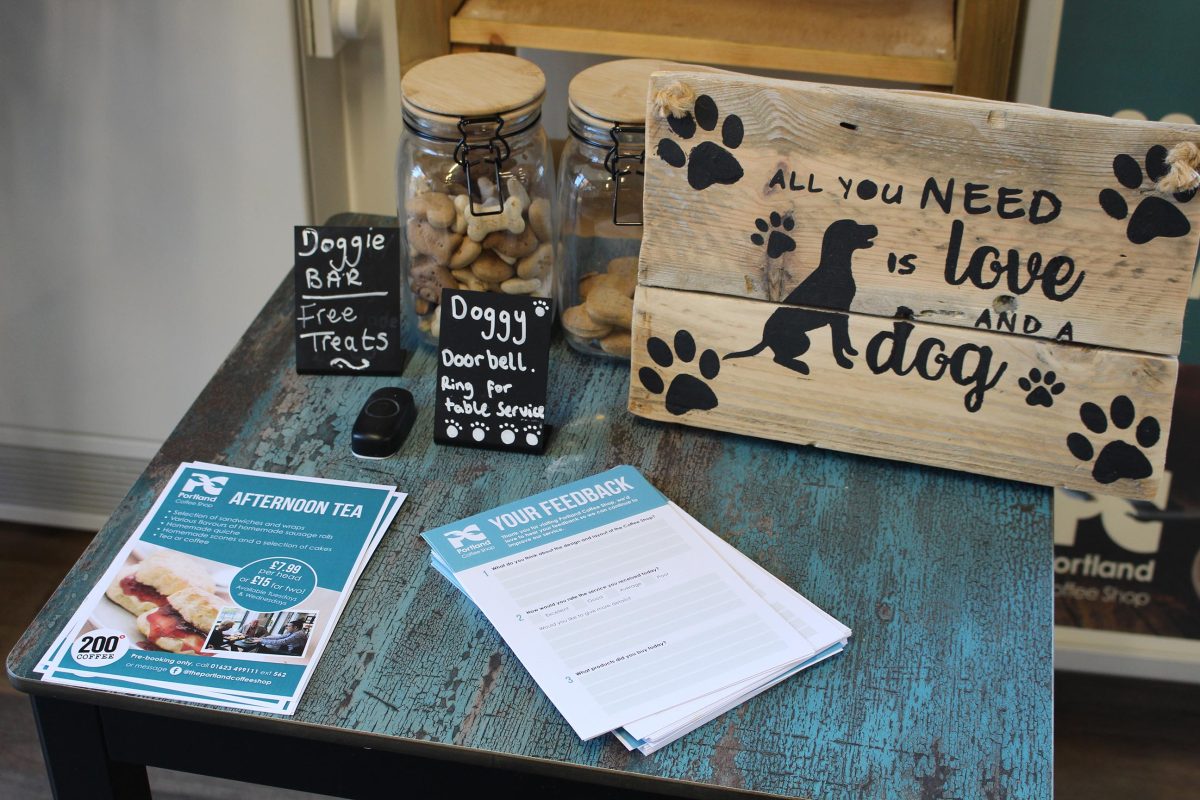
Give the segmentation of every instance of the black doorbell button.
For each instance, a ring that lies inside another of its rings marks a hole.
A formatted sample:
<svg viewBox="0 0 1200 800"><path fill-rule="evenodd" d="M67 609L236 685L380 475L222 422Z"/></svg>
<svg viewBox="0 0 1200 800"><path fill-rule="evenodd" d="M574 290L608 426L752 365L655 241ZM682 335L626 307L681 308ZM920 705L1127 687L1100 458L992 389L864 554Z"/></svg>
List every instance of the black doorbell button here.
<svg viewBox="0 0 1200 800"><path fill-rule="evenodd" d="M399 403L391 397L379 397L370 401L365 410L366 414L373 417L388 418L396 415L401 411Z"/></svg>
<svg viewBox="0 0 1200 800"><path fill-rule="evenodd" d="M371 394L358 416L352 430L352 451L355 456L374 459L386 458L397 452L411 429L416 417L415 403L411 393L401 388L385 387Z"/></svg>

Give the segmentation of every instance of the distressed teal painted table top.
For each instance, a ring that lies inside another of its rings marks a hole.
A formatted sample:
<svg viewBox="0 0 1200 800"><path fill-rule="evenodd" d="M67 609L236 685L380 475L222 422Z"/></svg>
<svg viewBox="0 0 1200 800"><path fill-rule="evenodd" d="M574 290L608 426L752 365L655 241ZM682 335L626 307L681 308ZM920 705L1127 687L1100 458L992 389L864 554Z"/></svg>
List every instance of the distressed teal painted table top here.
<svg viewBox="0 0 1200 800"><path fill-rule="evenodd" d="M555 431L543 457L444 447L432 444L435 353L410 341L416 352L402 378L298 376L294 370L291 281L287 278L9 657L10 676L21 689L96 703L425 755L687 795L709 796L715 788L817 798L1030 798L1051 796L1052 734L1052 542L1048 488L643 421L625 411L628 366L584 358L558 342L552 347L549 420ZM624 463L630 463L697 518L855 631L846 652L789 680L650 757L631 754L609 737L581 743L478 610L432 569L420 531ZM394 483L411 495L359 582L294 718L281 718L39 685L30 668L153 502L178 462L192 459L328 478ZM358 461L349 452L349 430L366 396L385 384L410 388L421 413L399 456L380 462ZM335 224L381 224L380 218L342 217Z"/></svg>

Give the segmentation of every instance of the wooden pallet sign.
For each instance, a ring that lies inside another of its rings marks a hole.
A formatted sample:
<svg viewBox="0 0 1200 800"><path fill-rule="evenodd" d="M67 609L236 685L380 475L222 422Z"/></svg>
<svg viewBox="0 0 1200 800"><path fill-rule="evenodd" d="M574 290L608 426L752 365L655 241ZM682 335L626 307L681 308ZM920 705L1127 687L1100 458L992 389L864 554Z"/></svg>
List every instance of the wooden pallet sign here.
<svg viewBox="0 0 1200 800"><path fill-rule="evenodd" d="M1162 191L1187 172L1174 145L1200 142L1198 126L1130 121L927 93L840 87L683 70L654 74L649 91L643 240L634 319L630 410L644 417L1015 479L1130 497L1153 497L1163 469L1185 302L1200 235L1200 204L1194 190Z"/></svg>

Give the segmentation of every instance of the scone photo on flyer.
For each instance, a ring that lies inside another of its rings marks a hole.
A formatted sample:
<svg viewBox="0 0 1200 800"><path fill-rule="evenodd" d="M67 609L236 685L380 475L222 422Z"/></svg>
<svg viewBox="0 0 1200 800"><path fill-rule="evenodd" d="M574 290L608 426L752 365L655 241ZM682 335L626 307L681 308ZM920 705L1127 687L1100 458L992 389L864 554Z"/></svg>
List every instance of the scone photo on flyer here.
<svg viewBox="0 0 1200 800"><path fill-rule="evenodd" d="M317 622L327 620L337 604L339 593L316 586L301 609L290 609L286 615L249 610L238 605L230 596L229 585L238 572L228 565L161 548L140 542L127 557L130 563L119 572L104 594L111 603L97 603L80 634L99 629L119 629L129 634L134 645L145 650L224 657L250 655L280 656L292 664L305 657L307 640L315 636ZM298 631L289 627L296 620L302 621ZM113 604L135 616L122 615Z"/></svg>

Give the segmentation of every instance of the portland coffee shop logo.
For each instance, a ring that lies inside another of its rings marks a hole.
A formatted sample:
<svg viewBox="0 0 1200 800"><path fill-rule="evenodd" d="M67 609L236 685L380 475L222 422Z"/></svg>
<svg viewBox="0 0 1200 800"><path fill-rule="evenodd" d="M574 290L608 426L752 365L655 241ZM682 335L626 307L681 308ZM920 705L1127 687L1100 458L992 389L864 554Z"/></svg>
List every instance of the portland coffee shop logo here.
<svg viewBox="0 0 1200 800"><path fill-rule="evenodd" d="M447 531L444 535L450 545L457 550L461 550L470 548L472 543L477 544L490 542L487 536L476 524L472 523L459 530Z"/></svg>
<svg viewBox="0 0 1200 800"><path fill-rule="evenodd" d="M213 477L203 473L193 472L188 477L180 490L180 495L207 502L211 502L222 493L224 487L229 480L228 476L219 476Z"/></svg>
<svg viewBox="0 0 1200 800"><path fill-rule="evenodd" d="M746 260L761 259L763 294L777 305L750 340L743 324L725 335L686 329L662 330L651 320L634 381L673 417L719 413L723 390L745 393L745 385L721 382L723 363L754 358L802 381L822 379L845 369L945 386L961 394L962 413L986 418L992 394L1006 394L1001 413L1040 414L1066 403L1075 422L1052 446L1087 469L1098 484L1149 477L1155 469L1145 452L1159 443L1161 423L1151 414L1139 414L1128 393L1092 388L1089 379L1031 347L998 346L998 337L963 335L970 329L1076 343L1076 326L1069 313L1080 290L1121 270L1140 270L1135 253L1190 233L1192 226L1181 207L1193 201L1200 178L1188 179L1188 163L1200 163L1198 148L1152 146L1139 158L1121 151L1112 155L1111 185L1097 185L1089 211L1100 224L1123 226L1121 233L1133 248L1113 264L1092 262L1098 251L1072 247L1072 233L1053 234L1066 208L1062 195L1079 207L1078 195L1048 186L999 186L1000 180L969 179L934 164L917 181L884 181L836 168L793 170L780 149L776 118L764 122L757 141L772 149L771 167L755 175L755 153L739 158L739 148L755 134L756 115L723 114L712 96L700 93L691 105L666 103L665 126L653 152L668 169L662 172L664 191L675 193L700 216L747 214L739 241L748 244ZM876 281L903 282L913 275L997 297L951 329L898 304L890 318L851 312L865 270ZM929 242L926 253L913 244L891 250L887 240L903 207ZM978 215L992 216L990 232L1037 225L1036 235L1014 229L1011 242L991 242L971 225ZM1042 308L1065 309L1051 324L1017 309L1022 296L1037 298ZM733 188L745 181L764 188L760 208L743 211L753 193ZM796 240L820 232L820 248L814 264ZM665 231L687 229L668 220ZM796 402L803 402L803 383L799 383Z"/></svg>

